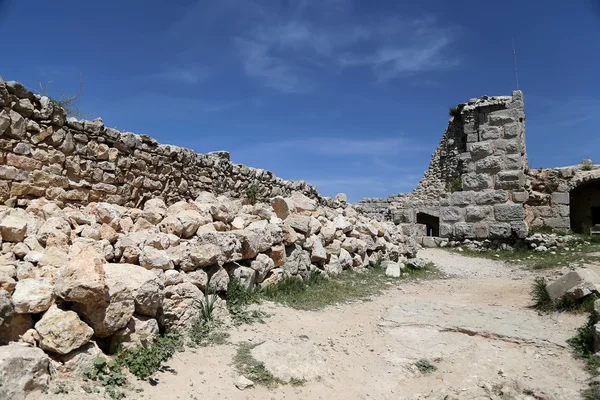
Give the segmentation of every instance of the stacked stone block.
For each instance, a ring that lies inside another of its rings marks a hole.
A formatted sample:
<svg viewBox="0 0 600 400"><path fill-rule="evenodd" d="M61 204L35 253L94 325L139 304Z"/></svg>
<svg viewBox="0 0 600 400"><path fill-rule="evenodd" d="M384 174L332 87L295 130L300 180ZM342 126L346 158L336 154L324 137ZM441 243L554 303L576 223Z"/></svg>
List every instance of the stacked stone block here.
<svg viewBox="0 0 600 400"><path fill-rule="evenodd" d="M463 121L463 133L466 138L466 151L459 156L463 160L462 183L462 191L455 192L440 200L440 236L459 239L506 239L515 237L522 238L528 234L523 203L528 199L525 187L525 170L528 163L525 150L523 97L521 92L515 91L512 96L494 97L485 97L470 100L466 105L459 106L460 115L454 117Z"/></svg>

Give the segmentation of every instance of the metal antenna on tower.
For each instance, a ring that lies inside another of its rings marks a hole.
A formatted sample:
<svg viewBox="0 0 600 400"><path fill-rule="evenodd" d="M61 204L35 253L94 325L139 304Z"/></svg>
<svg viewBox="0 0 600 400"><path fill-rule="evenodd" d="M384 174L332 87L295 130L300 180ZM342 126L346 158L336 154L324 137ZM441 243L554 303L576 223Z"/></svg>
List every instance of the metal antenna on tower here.
<svg viewBox="0 0 600 400"><path fill-rule="evenodd" d="M516 80L516 85L518 91L519 89L519 83L518 72L517 63L516 50L515 46L514 37L512 41L513 47L513 51L514 61Z"/></svg>

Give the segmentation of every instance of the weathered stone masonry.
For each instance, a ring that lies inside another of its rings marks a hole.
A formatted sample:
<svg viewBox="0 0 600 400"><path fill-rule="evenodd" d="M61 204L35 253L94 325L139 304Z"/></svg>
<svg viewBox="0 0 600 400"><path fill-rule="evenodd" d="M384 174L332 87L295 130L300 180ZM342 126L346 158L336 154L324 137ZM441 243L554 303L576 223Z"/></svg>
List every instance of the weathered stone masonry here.
<svg viewBox="0 0 600 400"><path fill-rule="evenodd" d="M512 96L492 97L486 96L458 106L456 115L450 120L441 142L433 156L429 168L413 193L394 196L382 201L375 199L365 199L358 206L370 216L393 220L397 224L405 225L405 230L412 234L425 235L419 219L428 216L439 219L438 236L451 238L502 239L526 236L528 231L523 204L529 197L525 188L525 174L527 159L525 146L524 109L523 96L520 91L515 91ZM460 179L462 190L449 193L447 186L453 179Z"/></svg>
<svg viewBox="0 0 600 400"><path fill-rule="evenodd" d="M81 121L66 117L65 112L46 97L35 95L16 82L5 82L0 78L0 199L3 203L11 197L20 199L41 197L68 202L85 204L95 201L104 201L125 206L140 206L146 199L160 197L170 204L182 199L194 198L204 190L236 197L244 197L246 188L252 185L257 187L261 196L268 198L279 195L285 196L296 191L325 203L332 202L319 196L316 188L304 182L287 181L277 177L272 172L231 163L228 152L198 154L192 150L159 143L149 136L118 131L104 126L101 120Z"/></svg>

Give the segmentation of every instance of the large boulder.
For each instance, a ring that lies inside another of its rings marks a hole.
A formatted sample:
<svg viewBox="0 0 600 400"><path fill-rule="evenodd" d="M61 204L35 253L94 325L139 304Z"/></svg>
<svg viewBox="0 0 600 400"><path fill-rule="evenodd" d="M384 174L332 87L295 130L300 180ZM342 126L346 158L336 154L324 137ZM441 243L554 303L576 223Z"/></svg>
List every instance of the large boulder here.
<svg viewBox="0 0 600 400"><path fill-rule="evenodd" d="M46 387L49 381L49 369L50 359L41 349L27 346L18 343L14 343L7 346L2 347L0 353L0 398L8 400L24 400L28 392Z"/></svg>
<svg viewBox="0 0 600 400"><path fill-rule="evenodd" d="M73 307L78 312L86 323L91 326L94 331L94 335L101 338L105 338L110 336L120 329L124 328L133 315L135 310L135 306L133 294L129 287L117 277L113 276L106 276L106 283L108 287L109 302L105 304L78 304Z"/></svg>
<svg viewBox="0 0 600 400"><path fill-rule="evenodd" d="M159 250L153 247L149 246L145 246L142 250L139 259L140 265L145 268L150 270L153 269L168 270L174 268L174 265L169 256L167 252L163 250Z"/></svg>
<svg viewBox="0 0 600 400"><path fill-rule="evenodd" d="M14 303L15 312L22 314L35 314L46 311L53 303L55 298L53 290L53 285L47 279L24 279L18 281L12 297L13 305Z"/></svg>
<svg viewBox="0 0 600 400"><path fill-rule="evenodd" d="M222 253L222 257L219 261L220 264L240 259L242 250L242 244L239 237L233 232L209 232L198 235L198 244L213 244L219 247Z"/></svg>
<svg viewBox="0 0 600 400"><path fill-rule="evenodd" d="M111 286L119 282L123 284L129 290L134 301L135 309L135 313L152 317L156 316L162 305L163 295L162 293L163 285L159 278L151 271L137 265L129 264L105 264L104 269L106 276L107 283Z"/></svg>
<svg viewBox="0 0 600 400"><path fill-rule="evenodd" d="M304 235L308 235L311 230L311 217L305 215L293 214L288 217L285 221L285 225L289 226L295 230L295 231L300 233Z"/></svg>
<svg viewBox="0 0 600 400"><path fill-rule="evenodd" d="M11 209L0 214L0 235L3 241L16 243L17 242L22 242L25 238L25 237L30 219L25 210L19 209Z"/></svg>
<svg viewBox="0 0 600 400"><path fill-rule="evenodd" d="M39 334L41 339L40 346L44 350L63 355L68 353L82 346L88 342L94 333L93 329L84 323L74 311L66 311L62 310L53 304L50 308L35 325L35 329Z"/></svg>
<svg viewBox="0 0 600 400"><path fill-rule="evenodd" d="M214 244L208 243L199 245L191 244L180 245L169 249L167 252L176 266L177 264L183 271L188 272L215 264L223 260L223 254L220 247Z"/></svg>
<svg viewBox="0 0 600 400"><path fill-rule="evenodd" d="M301 212L305 211L310 212L317 210L317 201L309 198L303 194L298 192L292 192L291 199L297 211Z"/></svg>
<svg viewBox="0 0 600 400"><path fill-rule="evenodd" d="M186 210L176 214L176 216L182 224L182 231L181 236L184 238L189 238L193 236L197 231L200 226L207 224L212 222L212 218L210 214L203 214L196 210Z"/></svg>
<svg viewBox="0 0 600 400"><path fill-rule="evenodd" d="M341 231L345 233L352 231L353 227L351 223L344 216L340 215L339 215L334 218L333 223L336 229Z"/></svg>
<svg viewBox="0 0 600 400"><path fill-rule="evenodd" d="M184 283L165 287L163 291L164 298L163 303L163 312L161 317L163 325L170 329L185 331L189 330L199 316L199 307L204 297L202 291L192 283L184 282Z"/></svg>
<svg viewBox="0 0 600 400"><path fill-rule="evenodd" d="M58 232L62 232L69 238L71 234L71 227L69 223L64 218L58 217L52 217L47 220L43 223L38 231L37 235L38 239L42 244L46 244L49 236Z"/></svg>
<svg viewBox="0 0 600 400"><path fill-rule="evenodd" d="M108 301L108 288L105 281L105 273L103 267L104 257L93 247L82 245L81 246L73 245L69 254L68 263L62 270L61 274L55 284L54 290L56 295L66 301L84 304L88 304L93 306L104 304Z"/></svg>
<svg viewBox="0 0 600 400"><path fill-rule="evenodd" d="M299 274L307 277L310 269L311 261L308 252L304 251L301 246L295 245L286 247L286 262L282 268L292 275L296 275Z"/></svg>
<svg viewBox="0 0 600 400"><path fill-rule="evenodd" d="M278 218L285 220L291 213L295 212L294 202L290 199L286 199L280 196L278 196L271 199L271 205L274 211Z"/></svg>

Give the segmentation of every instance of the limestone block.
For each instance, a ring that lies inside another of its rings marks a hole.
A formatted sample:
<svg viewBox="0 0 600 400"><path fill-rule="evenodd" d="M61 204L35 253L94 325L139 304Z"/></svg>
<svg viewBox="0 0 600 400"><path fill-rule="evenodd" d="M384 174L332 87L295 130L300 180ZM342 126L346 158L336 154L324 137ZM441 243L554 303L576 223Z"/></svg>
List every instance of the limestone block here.
<svg viewBox="0 0 600 400"><path fill-rule="evenodd" d="M473 224L465 223L456 223L454 226L454 236L457 238L471 238L475 237L475 233Z"/></svg>
<svg viewBox="0 0 600 400"><path fill-rule="evenodd" d="M470 206L465 209L465 218L466 222L477 222L482 220L487 219L492 215L493 208L490 206Z"/></svg>
<svg viewBox="0 0 600 400"><path fill-rule="evenodd" d="M489 156L479 160L475 164L475 168L476 172L495 172L499 171L503 169L503 160L501 156Z"/></svg>
<svg viewBox="0 0 600 400"><path fill-rule="evenodd" d="M444 222L447 222L462 221L464 217L464 210L458 207L443 207L445 208L441 208L440 215L440 220Z"/></svg>
<svg viewBox="0 0 600 400"><path fill-rule="evenodd" d="M473 159L477 160L488 156L493 154L494 150L491 141L482 142L467 143L467 151L469 151Z"/></svg>
<svg viewBox="0 0 600 400"><path fill-rule="evenodd" d="M520 124L516 123L510 123L505 125L504 126L504 133L503 137L506 138L515 138L515 137L519 136L520 132L521 132L520 128Z"/></svg>
<svg viewBox="0 0 600 400"><path fill-rule="evenodd" d="M464 191L474 190L487 189L492 187L492 180L489 174L468 173L462 176L462 187Z"/></svg>
<svg viewBox="0 0 600 400"><path fill-rule="evenodd" d="M552 204L555 205L562 204L566 205L570 204L570 196L568 192L554 192L556 193L552 193L551 200Z"/></svg>
<svg viewBox="0 0 600 400"><path fill-rule="evenodd" d="M511 237L512 233L511 225L508 223L494 223L489 225L489 238L494 239L503 239Z"/></svg>
<svg viewBox="0 0 600 400"><path fill-rule="evenodd" d="M495 175L495 189L522 189L524 184L525 177L523 171L519 170L515 170L511 171L502 171Z"/></svg>
<svg viewBox="0 0 600 400"><path fill-rule="evenodd" d="M525 211L523 205L519 204L506 204L502 205L498 205L494 206L494 213L496 221L522 221L525 217Z"/></svg>
<svg viewBox="0 0 600 400"><path fill-rule="evenodd" d="M502 134L502 130L500 127L492 126L488 126L482 129L480 127L480 136L483 140L487 140L496 139L500 138Z"/></svg>
<svg viewBox="0 0 600 400"><path fill-rule="evenodd" d="M439 228L440 236L441 237L452 237L454 232L453 225L449 224L441 223Z"/></svg>
<svg viewBox="0 0 600 400"><path fill-rule="evenodd" d="M516 170L523 169L524 167L524 162L523 157L519 154L507 154L504 160L504 168L508 170Z"/></svg>
<svg viewBox="0 0 600 400"><path fill-rule="evenodd" d="M529 193L526 191L518 192L516 191L512 193L512 198L513 202L518 203L524 203L528 200L529 196Z"/></svg>
<svg viewBox="0 0 600 400"><path fill-rule="evenodd" d="M553 218L548 218L544 219L544 224L549 227L553 229L569 229L570 227L570 218L568 217L551 217Z"/></svg>
<svg viewBox="0 0 600 400"><path fill-rule="evenodd" d="M488 123L493 126L500 126L513 123L515 121L514 117L509 114L509 111L503 111L499 112L495 112L490 114L488 119Z"/></svg>
<svg viewBox="0 0 600 400"><path fill-rule="evenodd" d="M511 229L513 233L513 235L517 237L522 239L527 237L529 232L528 224L524 221L513 221L509 224L511 224Z"/></svg>
<svg viewBox="0 0 600 400"><path fill-rule="evenodd" d="M489 229L489 225L485 223L477 223L473 225L474 235L474 237L478 239L484 239L489 237L489 233L490 233Z"/></svg>
<svg viewBox="0 0 600 400"><path fill-rule="evenodd" d="M457 191L459 192L455 192L450 195L450 204L453 206L464 206L468 205L472 203L473 193L474 192L468 191Z"/></svg>

